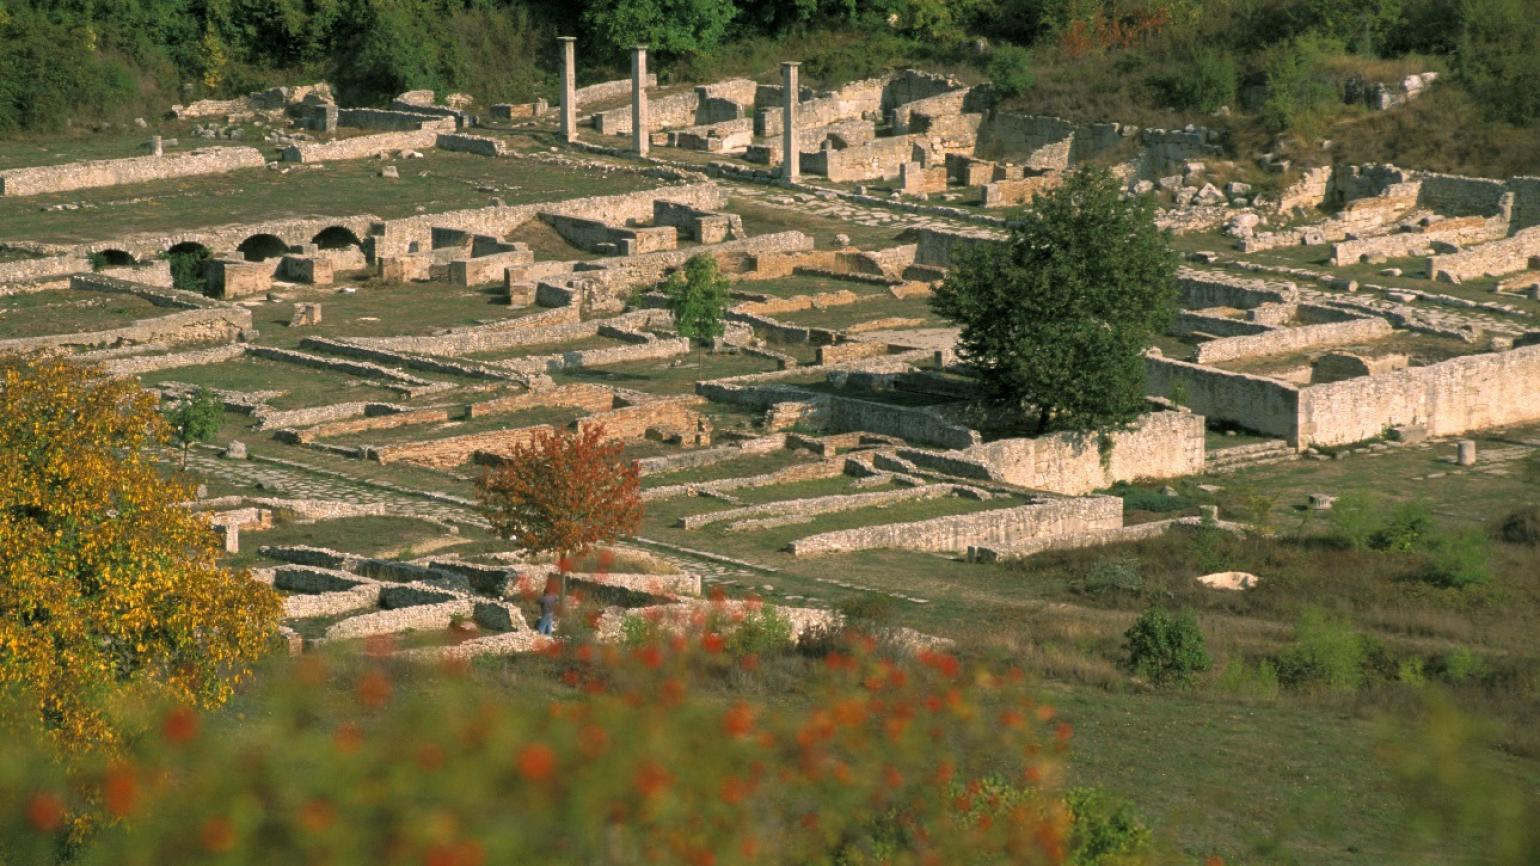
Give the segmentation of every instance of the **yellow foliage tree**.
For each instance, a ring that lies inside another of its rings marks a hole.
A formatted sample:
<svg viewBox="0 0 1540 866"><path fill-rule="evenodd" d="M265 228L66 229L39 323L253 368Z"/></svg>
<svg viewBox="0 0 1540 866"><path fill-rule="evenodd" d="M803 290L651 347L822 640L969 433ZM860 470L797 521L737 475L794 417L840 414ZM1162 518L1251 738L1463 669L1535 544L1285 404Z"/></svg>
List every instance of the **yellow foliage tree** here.
<svg viewBox="0 0 1540 866"><path fill-rule="evenodd" d="M177 505L189 497L186 489L163 478L155 466L156 448L168 435L152 396L129 381L108 379L97 370L52 357L0 357L0 688L24 690L39 717L64 745L111 744L119 737L105 711L113 696L132 689L160 692L187 703L208 706L223 702L270 643L282 608L273 590L217 565L218 547L206 519Z"/></svg>

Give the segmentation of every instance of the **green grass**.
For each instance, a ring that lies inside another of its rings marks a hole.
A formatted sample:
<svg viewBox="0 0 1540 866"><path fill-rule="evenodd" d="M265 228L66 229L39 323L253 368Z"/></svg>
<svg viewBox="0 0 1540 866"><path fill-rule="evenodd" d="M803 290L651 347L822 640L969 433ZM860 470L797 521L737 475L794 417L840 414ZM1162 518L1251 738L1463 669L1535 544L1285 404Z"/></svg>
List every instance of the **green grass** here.
<svg viewBox="0 0 1540 866"><path fill-rule="evenodd" d="M134 295L63 289L0 297L0 339L89 332L130 326L140 319L150 319L169 314L175 311L156 307L148 301Z"/></svg>
<svg viewBox="0 0 1540 866"><path fill-rule="evenodd" d="M467 154L428 150L425 159L400 162L400 180L378 178L381 162L370 159L330 162L321 170L309 168L285 174L265 169L13 199L0 199L0 237L57 243L80 243L114 238L131 233L171 232L189 227L263 222L277 219L371 214L386 219L415 215L420 207L431 212L486 206L494 193L509 204L560 200L600 194L616 194L659 185L656 179L626 172L598 175L526 160L496 159ZM82 201L95 207L73 211L39 211L48 205ZM481 192L482 187L496 189L495 193Z"/></svg>
<svg viewBox="0 0 1540 866"><path fill-rule="evenodd" d="M278 409L295 409L343 402L366 401L398 402L401 396L396 392L370 384L361 379L341 373L304 367L258 358L239 358L214 364L167 369L142 376L140 380L146 385L169 381L245 392L281 390L287 393L268 402Z"/></svg>
<svg viewBox="0 0 1540 866"><path fill-rule="evenodd" d="M227 559L230 564L239 567L278 564L262 557L258 550L260 546L281 546L304 545L322 547L365 556L392 558L412 547L447 535L443 527L413 518L393 516L361 516L311 523L279 523L272 530L242 533L242 552ZM466 535L466 541L476 540L476 535Z"/></svg>
<svg viewBox="0 0 1540 866"><path fill-rule="evenodd" d="M340 445L396 445L540 425L550 425L561 428L584 415L580 410L568 407L542 407L506 414L498 414L469 419L462 419L373 430L328 438L322 441Z"/></svg>

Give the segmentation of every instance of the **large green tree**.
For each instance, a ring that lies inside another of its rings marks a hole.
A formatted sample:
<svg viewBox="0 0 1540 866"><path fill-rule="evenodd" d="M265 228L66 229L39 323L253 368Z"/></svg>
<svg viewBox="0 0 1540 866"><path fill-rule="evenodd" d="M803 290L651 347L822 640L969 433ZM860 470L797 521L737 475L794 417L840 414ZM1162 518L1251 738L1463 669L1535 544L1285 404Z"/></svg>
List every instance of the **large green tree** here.
<svg viewBox="0 0 1540 866"><path fill-rule="evenodd" d="M1143 353L1153 336L1168 324L1176 309L1175 260L1164 233L1154 225L1154 202L1146 196L1125 197L1117 180L1103 169L1085 168L1072 172L1061 186L1041 196L1012 227L1006 242L982 245L966 253L932 296L934 310L961 325L961 356L978 369L980 382L997 399L1036 415L1038 429L1108 430L1129 423L1145 408Z"/></svg>
<svg viewBox="0 0 1540 866"><path fill-rule="evenodd" d="M654 52L666 58L697 54L714 48L721 42L738 11L732 0L597 0L584 4L583 21L590 33L612 52L618 54L637 44L647 45Z"/></svg>
<svg viewBox="0 0 1540 866"><path fill-rule="evenodd" d="M681 335L702 343L708 343L725 333L724 315L730 303L730 281L721 275L717 260L708 254L698 254L687 261L683 269L674 273L660 287L668 299L668 308L674 315L676 328Z"/></svg>

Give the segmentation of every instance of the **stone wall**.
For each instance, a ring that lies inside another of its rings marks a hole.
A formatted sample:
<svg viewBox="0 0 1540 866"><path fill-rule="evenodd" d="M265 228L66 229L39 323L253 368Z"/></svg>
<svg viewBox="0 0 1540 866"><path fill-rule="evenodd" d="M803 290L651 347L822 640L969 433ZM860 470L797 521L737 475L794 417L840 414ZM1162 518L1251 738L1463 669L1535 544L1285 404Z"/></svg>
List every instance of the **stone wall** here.
<svg viewBox="0 0 1540 866"><path fill-rule="evenodd" d="M1002 232L984 229L969 231L945 231L929 228L920 228L903 232L901 239L914 241L917 247L914 260L916 264L937 268L951 268L955 263L956 257L960 251L983 244L1001 242L1005 237Z"/></svg>
<svg viewBox="0 0 1540 866"><path fill-rule="evenodd" d="M124 327L98 331L0 340L0 353L23 353L53 348L98 348L132 344L153 344L169 346L197 343L231 342L242 332L251 328L251 312L243 308L222 306L217 308L185 310L167 315L139 321Z"/></svg>
<svg viewBox="0 0 1540 866"><path fill-rule="evenodd" d="M382 153L391 154L409 150L421 150L435 148L440 132L431 129L413 131L380 133L339 139L324 143L304 143L291 145L283 149L282 156L285 161L307 163L373 158Z"/></svg>
<svg viewBox="0 0 1540 866"><path fill-rule="evenodd" d="M442 151L461 152L490 157L504 156L507 152L505 142L501 139L464 133L440 133L436 139L436 147Z"/></svg>
<svg viewBox="0 0 1540 866"><path fill-rule="evenodd" d="M1300 442L1335 446L1380 436L1388 426L1425 426L1431 436L1450 436L1472 431L1536 421L1540 416L1540 351L1539 344L1503 352L1458 357L1435 364L1307 387L1300 392Z"/></svg>
<svg viewBox="0 0 1540 866"><path fill-rule="evenodd" d="M632 89L632 79L628 77L594 84L579 88L574 91L574 99L577 106L589 103L629 97ZM656 74L648 74L643 85L650 90L658 86Z"/></svg>
<svg viewBox="0 0 1540 866"><path fill-rule="evenodd" d="M1199 363L1208 364L1273 355L1291 354L1310 350L1378 340L1391 336L1394 330L1389 322L1377 317L1364 317L1346 321L1279 328L1260 334L1226 337L1198 344L1193 359Z"/></svg>
<svg viewBox="0 0 1540 866"><path fill-rule="evenodd" d="M78 255L60 255L0 263L0 284L22 282L66 275L91 269L91 264L86 257Z"/></svg>
<svg viewBox="0 0 1540 866"><path fill-rule="evenodd" d="M1540 257L1540 225L1520 230L1511 237L1493 241L1450 254L1431 257L1428 261L1428 272L1436 281L1456 283L1485 276L1499 276L1527 269L1531 258Z"/></svg>
<svg viewBox="0 0 1540 866"><path fill-rule="evenodd" d="M1507 184L1501 180L1432 173L1417 173L1421 183L1421 191L1418 197L1418 204L1440 214L1450 216L1495 216L1502 210L1502 198L1508 191Z"/></svg>
<svg viewBox="0 0 1540 866"><path fill-rule="evenodd" d="M801 154L801 168L806 172L825 175L831 182L850 182L897 177L902 165L915 159L915 140L913 136L902 135L888 138L880 138L841 150L823 150Z"/></svg>
<svg viewBox="0 0 1540 866"><path fill-rule="evenodd" d="M1059 186L1062 182L1063 175L1042 175L1013 180L1005 180L986 183L982 188L982 203L985 208L999 208L1031 203L1039 194Z"/></svg>
<svg viewBox="0 0 1540 866"><path fill-rule="evenodd" d="M1300 388L1269 378L1225 371L1153 355L1146 357L1146 389L1148 394L1170 398L1179 391L1181 405L1204 417L1234 422L1257 432L1297 440L1301 397Z"/></svg>
<svg viewBox="0 0 1540 866"><path fill-rule="evenodd" d="M1504 238L1508 232L1508 221L1499 217L1467 216L1433 220L1426 225L1419 225L1413 230L1345 240L1332 244L1332 264L1339 267L1379 258L1395 258L1424 254L1436 241L1461 246Z"/></svg>
<svg viewBox="0 0 1540 866"><path fill-rule="evenodd" d="M1180 337L1204 334L1214 337L1231 337L1261 334L1273 331L1274 327L1266 324L1222 316L1206 314L1200 311L1186 310L1178 312L1167 332L1171 335Z"/></svg>
<svg viewBox="0 0 1540 866"><path fill-rule="evenodd" d="M259 150L247 147L214 147L179 154L81 162L49 166L19 168L0 171L0 196L25 196L166 180L175 178L226 173L243 169L263 168L267 162Z"/></svg>
<svg viewBox="0 0 1540 866"><path fill-rule="evenodd" d="M880 525L813 535L792 541L787 548L795 557L813 556L873 549L896 549L961 554L974 545L1013 546L1039 538L1117 528L1123 525L1123 503L1118 497L1094 496L1090 497L1044 499L1020 506L904 523Z"/></svg>
<svg viewBox="0 0 1540 866"><path fill-rule="evenodd" d="M1220 307L1251 309L1267 304L1294 303L1299 299L1297 289L1285 284L1267 283L1259 279L1246 279L1214 271L1204 271L1191 268L1181 268L1178 272L1177 284L1183 308L1202 309Z"/></svg>
<svg viewBox="0 0 1540 866"><path fill-rule="evenodd" d="M1099 438L1091 434L1058 433L1032 438L1013 438L979 444L963 451L938 454L902 449L897 454L919 466L966 477L981 477L1030 489L1069 495L1081 495L1123 481L1175 478L1202 473L1205 462L1205 425L1203 417L1187 412L1158 412L1143 416L1133 429L1110 433L1110 452L1103 462Z"/></svg>
<svg viewBox="0 0 1540 866"><path fill-rule="evenodd" d="M366 108L344 108L337 111L338 126L391 131L409 131L430 130L453 131L456 127L454 119L413 111L389 110Z"/></svg>
<svg viewBox="0 0 1540 866"><path fill-rule="evenodd" d="M629 256L675 249L677 245L677 231L671 226L652 228L631 228L611 224L607 221L552 213L540 213L540 219L551 227L569 243L587 251Z"/></svg>

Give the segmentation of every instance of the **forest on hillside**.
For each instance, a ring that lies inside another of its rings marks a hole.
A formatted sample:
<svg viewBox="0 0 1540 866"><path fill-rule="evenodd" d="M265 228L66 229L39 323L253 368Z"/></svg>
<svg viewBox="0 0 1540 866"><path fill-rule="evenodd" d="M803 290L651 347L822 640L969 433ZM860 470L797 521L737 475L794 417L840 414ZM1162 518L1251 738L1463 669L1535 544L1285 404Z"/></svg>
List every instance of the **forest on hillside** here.
<svg viewBox="0 0 1540 866"><path fill-rule="evenodd" d="M852 78L908 62L1010 82L1006 92L1037 93L1095 114L1159 111L1209 115L1222 108L1245 113L1267 132L1312 131L1333 115L1347 74L1383 81L1408 71L1440 71L1451 124L1495 123L1532 134L1540 115L1540 4L1535 0L597 0L579 3L556 0L0 0L0 133L54 129L158 113L174 102L239 94L275 84L331 80L346 104L373 104L409 88L467 92L483 101L519 101L553 93L556 34L578 34L583 79L623 76L628 46L649 43L664 81L763 71L785 57L797 56L815 82Z"/></svg>

